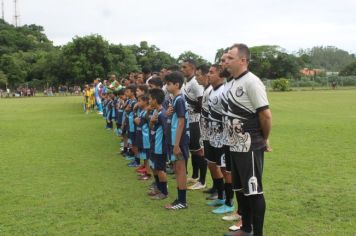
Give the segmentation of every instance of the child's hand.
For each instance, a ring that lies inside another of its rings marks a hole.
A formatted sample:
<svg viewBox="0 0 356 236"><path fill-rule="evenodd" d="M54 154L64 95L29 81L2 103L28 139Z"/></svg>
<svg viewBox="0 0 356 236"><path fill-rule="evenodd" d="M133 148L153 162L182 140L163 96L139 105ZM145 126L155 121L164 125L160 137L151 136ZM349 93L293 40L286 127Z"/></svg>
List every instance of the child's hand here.
<svg viewBox="0 0 356 236"><path fill-rule="evenodd" d="M173 152L174 155L177 156L182 154L181 150L179 146L180 145L174 145Z"/></svg>
<svg viewBox="0 0 356 236"><path fill-rule="evenodd" d="M141 119L138 117L137 116L134 120L135 124L138 125L140 124Z"/></svg>
<svg viewBox="0 0 356 236"><path fill-rule="evenodd" d="M158 119L158 114L156 111L151 117L150 122L152 123L156 123Z"/></svg>
<svg viewBox="0 0 356 236"><path fill-rule="evenodd" d="M166 110L166 116L171 116L173 113L173 106L171 104L167 107L169 108Z"/></svg>

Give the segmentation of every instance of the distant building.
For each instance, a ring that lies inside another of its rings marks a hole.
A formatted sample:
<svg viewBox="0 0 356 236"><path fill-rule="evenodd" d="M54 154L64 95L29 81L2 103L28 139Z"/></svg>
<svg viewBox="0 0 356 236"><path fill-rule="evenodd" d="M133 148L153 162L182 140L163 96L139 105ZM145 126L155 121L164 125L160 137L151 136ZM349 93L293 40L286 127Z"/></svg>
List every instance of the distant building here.
<svg viewBox="0 0 356 236"><path fill-rule="evenodd" d="M325 71L321 69L313 69L305 68L301 70L300 69L300 74L303 76L314 76L319 75L323 73L325 73Z"/></svg>

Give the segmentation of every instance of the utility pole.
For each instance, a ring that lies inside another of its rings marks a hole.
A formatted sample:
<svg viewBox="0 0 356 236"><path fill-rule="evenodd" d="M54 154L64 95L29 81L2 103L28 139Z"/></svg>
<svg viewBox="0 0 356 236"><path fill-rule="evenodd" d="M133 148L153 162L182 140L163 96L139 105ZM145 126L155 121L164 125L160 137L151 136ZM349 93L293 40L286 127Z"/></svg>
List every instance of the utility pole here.
<svg viewBox="0 0 356 236"><path fill-rule="evenodd" d="M1 1L2 17L2 20L5 21L4 7L4 0Z"/></svg>
<svg viewBox="0 0 356 236"><path fill-rule="evenodd" d="M14 0L14 23L15 27L18 27L20 23L19 24L20 16L18 12L18 1L16 0Z"/></svg>

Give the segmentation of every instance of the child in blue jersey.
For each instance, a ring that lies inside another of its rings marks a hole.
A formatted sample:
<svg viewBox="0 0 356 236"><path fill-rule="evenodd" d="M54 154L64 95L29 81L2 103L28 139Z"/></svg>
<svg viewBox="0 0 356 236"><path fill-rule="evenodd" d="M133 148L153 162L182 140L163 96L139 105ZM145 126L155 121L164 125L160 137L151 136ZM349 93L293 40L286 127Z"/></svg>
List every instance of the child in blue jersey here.
<svg viewBox="0 0 356 236"><path fill-rule="evenodd" d="M132 153L135 158L136 159L127 165L130 167L138 167L140 162L140 160L137 155L138 155L138 151L137 149L135 137L136 137L135 132L135 128L134 119L135 113L134 108L137 101L135 96L136 92L136 86L132 84L126 88L125 93L126 97L128 98L127 100L127 104L125 110L127 118L128 135L128 139L129 147L130 147L132 151L131 155L132 155Z"/></svg>
<svg viewBox="0 0 356 236"><path fill-rule="evenodd" d="M168 194L167 186L166 165L166 156L165 158L166 150L166 145L165 140L166 138L164 130L166 126L166 111L162 105L165 96L163 90L158 88L150 89L150 105L153 110L153 113L150 120L150 126L151 134L150 132L151 143L151 147L152 157L154 165L154 175L157 176L156 181L157 191L153 191L151 195L153 200L161 200L167 198Z"/></svg>
<svg viewBox="0 0 356 236"><path fill-rule="evenodd" d="M144 95L147 95L148 98L148 86L146 85L138 85L136 91L136 97L138 98ZM139 104L137 102L134 107L134 116L135 118L139 116L141 112L141 108L137 105ZM137 172L141 174L146 174L145 164L144 166L144 164L135 169ZM142 159L139 157L140 154L138 149L138 155L137 160L138 160ZM135 133L135 140L137 137L137 130ZM141 177L145 180L147 179L145 176ZM139 162L138 162L136 163L141 163Z"/></svg>
<svg viewBox="0 0 356 236"><path fill-rule="evenodd" d="M139 111L138 115L135 119L134 121L136 125L136 143L138 148L139 154L140 159L144 161L142 176L138 179L141 180L148 180L151 176L151 174L149 170L150 148L149 125L149 121L147 111L149 100L148 96L144 94L144 95L139 96L138 99L137 105L139 109Z"/></svg>
<svg viewBox="0 0 356 236"><path fill-rule="evenodd" d="M117 97L115 107L116 105L116 118L117 134L118 136L122 134L122 130L121 129L123 121L123 115L124 111L123 108L123 104L125 100L125 88L124 90L123 88L118 91L117 92Z"/></svg>
<svg viewBox="0 0 356 236"><path fill-rule="evenodd" d="M113 129L113 124L112 120L115 119L115 107L114 103L115 99L115 95L112 93L111 93L107 95L106 102L107 103L106 106L106 123L107 121L106 129L111 130Z"/></svg>
<svg viewBox="0 0 356 236"><path fill-rule="evenodd" d="M172 116L171 125L171 142L172 152L171 159L174 163L175 174L177 183L178 197L172 204L166 205L166 209L174 210L185 209L188 207L186 199L186 188L187 190L186 181L187 179L186 174L186 162L189 156L189 131L188 114L185 100L181 93L181 88L183 84L184 79L183 75L179 72L174 72L166 76L167 87L167 91L172 94L173 98L173 102L167 113L167 114Z"/></svg>

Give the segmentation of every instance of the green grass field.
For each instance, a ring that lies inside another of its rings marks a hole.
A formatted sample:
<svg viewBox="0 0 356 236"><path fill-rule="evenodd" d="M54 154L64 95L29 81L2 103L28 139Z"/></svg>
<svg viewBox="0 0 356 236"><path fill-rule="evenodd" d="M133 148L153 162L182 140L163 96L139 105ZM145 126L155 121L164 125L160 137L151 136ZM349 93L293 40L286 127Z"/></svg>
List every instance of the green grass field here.
<svg viewBox="0 0 356 236"><path fill-rule="evenodd" d="M138 182L133 170L126 167L126 162L117 153L119 149L119 140L112 132L104 130L104 120L96 114L83 115L80 97L43 97L35 98L0 99L0 235L222 235L232 223L221 221L221 216L213 215L210 207L206 206L203 192L188 192L189 210L171 212L163 209L163 205L176 197L175 182L169 177L170 198L160 202L150 200L146 195L148 182ZM356 235L356 225L356 89L343 91L319 91L276 93L269 94L273 116L273 128L271 140L273 151L265 156L264 188L267 204L265 227L265 235Z"/></svg>

